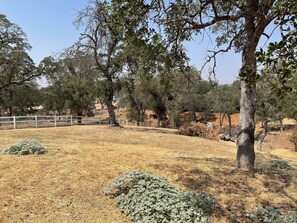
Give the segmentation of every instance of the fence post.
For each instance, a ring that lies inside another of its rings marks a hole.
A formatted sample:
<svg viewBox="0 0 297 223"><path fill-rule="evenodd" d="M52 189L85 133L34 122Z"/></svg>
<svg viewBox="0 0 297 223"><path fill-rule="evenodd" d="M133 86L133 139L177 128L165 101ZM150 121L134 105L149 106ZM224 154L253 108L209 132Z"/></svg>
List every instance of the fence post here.
<svg viewBox="0 0 297 223"><path fill-rule="evenodd" d="M70 116L71 120L71 127L73 124L73 116L72 115Z"/></svg>
<svg viewBox="0 0 297 223"><path fill-rule="evenodd" d="M13 116L13 124L15 130L16 128L16 116Z"/></svg>
<svg viewBox="0 0 297 223"><path fill-rule="evenodd" d="M55 114L54 119L55 123L55 127L57 127L57 119Z"/></svg>
<svg viewBox="0 0 297 223"><path fill-rule="evenodd" d="M35 125L37 129L38 127L38 118L36 114L35 116Z"/></svg>

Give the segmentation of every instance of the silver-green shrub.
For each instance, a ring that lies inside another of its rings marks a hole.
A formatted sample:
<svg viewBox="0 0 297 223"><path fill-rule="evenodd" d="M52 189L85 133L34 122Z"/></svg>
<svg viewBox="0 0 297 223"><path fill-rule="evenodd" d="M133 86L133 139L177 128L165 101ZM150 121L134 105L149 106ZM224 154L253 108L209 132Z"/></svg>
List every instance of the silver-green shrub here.
<svg viewBox="0 0 297 223"><path fill-rule="evenodd" d="M13 145L3 148L0 149L0 152L8 154L19 155L38 154L43 154L48 152L46 148L37 141L31 141L23 140L25 141L21 141Z"/></svg>
<svg viewBox="0 0 297 223"><path fill-rule="evenodd" d="M262 207L258 207L252 212L247 214L247 217L254 223L297 223L297 213L292 213L294 212L288 213L282 213L280 210L270 206L267 206L263 208Z"/></svg>
<svg viewBox="0 0 297 223"><path fill-rule="evenodd" d="M198 194L191 192L184 193L180 192L163 178L149 174L140 172L124 173L112 182L111 186L106 189L105 193L110 196L116 199L117 206L126 214L128 215L132 222L136 223L201 223L209 222L206 215L211 213L216 205L213 197L205 193Z"/></svg>

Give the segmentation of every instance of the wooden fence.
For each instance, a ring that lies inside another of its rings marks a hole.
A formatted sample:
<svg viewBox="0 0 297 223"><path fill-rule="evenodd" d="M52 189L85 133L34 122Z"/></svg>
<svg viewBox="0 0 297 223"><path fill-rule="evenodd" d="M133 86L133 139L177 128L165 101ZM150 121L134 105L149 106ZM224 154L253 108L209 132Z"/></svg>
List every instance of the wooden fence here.
<svg viewBox="0 0 297 223"><path fill-rule="evenodd" d="M62 126L85 125L108 125L110 124L109 120L101 120L97 117L75 116L70 115L68 116L40 116L34 115L36 116L18 116L0 117L0 129L12 129L31 128L54 127ZM126 120L118 120L118 123L121 125L148 126L150 126L150 123L144 122L129 122Z"/></svg>

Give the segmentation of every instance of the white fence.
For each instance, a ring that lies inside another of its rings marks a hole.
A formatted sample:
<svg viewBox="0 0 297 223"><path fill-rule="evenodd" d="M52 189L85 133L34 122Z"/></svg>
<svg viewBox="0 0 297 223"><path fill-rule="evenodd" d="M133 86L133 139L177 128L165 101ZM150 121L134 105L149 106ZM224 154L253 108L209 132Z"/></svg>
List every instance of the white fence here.
<svg viewBox="0 0 297 223"><path fill-rule="evenodd" d="M12 129L31 128L54 127L62 126L85 125L106 125L110 124L108 120L101 120L97 117L75 116L69 115L71 116L39 116L16 116L4 117L0 117L0 129ZM118 120L118 123L121 125L148 126L150 126L150 124L146 122L129 122L126 120Z"/></svg>

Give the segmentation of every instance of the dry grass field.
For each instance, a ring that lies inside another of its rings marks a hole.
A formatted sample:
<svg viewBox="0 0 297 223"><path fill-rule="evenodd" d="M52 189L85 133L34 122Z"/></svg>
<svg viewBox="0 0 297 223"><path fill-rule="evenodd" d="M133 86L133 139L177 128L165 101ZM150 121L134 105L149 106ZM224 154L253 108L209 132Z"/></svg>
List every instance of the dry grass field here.
<svg viewBox="0 0 297 223"><path fill-rule="evenodd" d="M0 154L0 222L41 222L85 222L120 223L129 222L128 218L117 209L113 200L107 197L103 193L104 188L108 186L114 178L122 173L132 171L143 171L167 178L170 182L181 190L186 191L207 192L213 195L218 201L218 208L212 218L212 222L244 222L243 213L254 209L256 205L272 205L283 210L297 210L297 170L284 171L245 173L234 168L236 150L233 142L227 142L211 141L204 139L175 135L175 130L147 128L115 128L104 126L73 126L67 127L36 129L27 129L0 131L0 147L12 144L24 139L36 139L48 148L49 152L44 155L37 155L17 156ZM297 155L292 149L281 146L281 144L265 142L263 152L257 154L257 168L268 159L282 158L288 161L290 165L297 166Z"/></svg>

